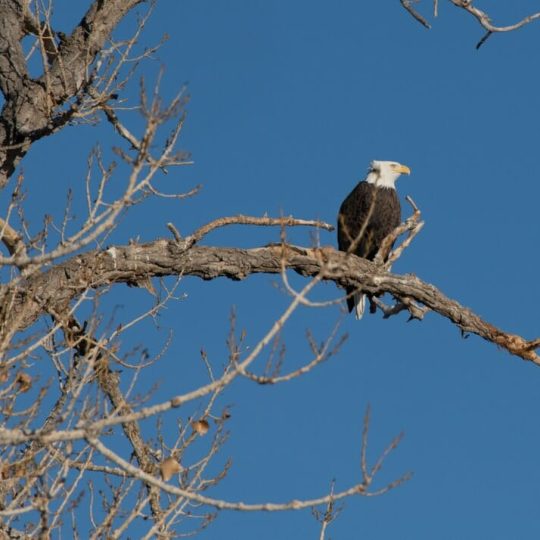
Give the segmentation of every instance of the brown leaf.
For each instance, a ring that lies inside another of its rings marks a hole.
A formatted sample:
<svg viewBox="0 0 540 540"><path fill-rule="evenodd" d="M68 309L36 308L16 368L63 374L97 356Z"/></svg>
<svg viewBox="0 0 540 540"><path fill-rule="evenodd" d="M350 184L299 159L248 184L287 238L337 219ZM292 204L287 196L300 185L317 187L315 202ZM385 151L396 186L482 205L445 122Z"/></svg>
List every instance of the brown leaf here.
<svg viewBox="0 0 540 540"><path fill-rule="evenodd" d="M175 458L169 457L164 460L160 465L160 470L163 481L167 481L171 479L173 475L181 471L182 467Z"/></svg>
<svg viewBox="0 0 540 540"><path fill-rule="evenodd" d="M32 384L32 378L28 374L23 372L19 372L16 377L16 381L15 381L19 386L20 391L22 392L26 392L31 388Z"/></svg>
<svg viewBox="0 0 540 540"><path fill-rule="evenodd" d="M209 428L209 424L207 420L203 419L191 422L191 425L195 432L197 432L200 436L204 435L208 432Z"/></svg>

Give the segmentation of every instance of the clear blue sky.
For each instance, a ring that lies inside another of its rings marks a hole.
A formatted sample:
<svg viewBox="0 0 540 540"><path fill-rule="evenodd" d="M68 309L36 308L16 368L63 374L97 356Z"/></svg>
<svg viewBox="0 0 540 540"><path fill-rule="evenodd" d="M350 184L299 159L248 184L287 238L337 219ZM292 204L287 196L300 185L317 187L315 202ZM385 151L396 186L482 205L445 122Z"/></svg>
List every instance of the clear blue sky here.
<svg viewBox="0 0 540 540"><path fill-rule="evenodd" d="M494 35L479 52L473 47L483 34L476 22L443 0L432 31L424 30L394 1L193 1L159 2L142 42L153 45L165 31L170 37L146 72L148 82L164 64L163 91L169 97L185 82L191 97L181 147L192 152L196 165L171 172L165 181L183 189L202 182L201 195L181 203L159 202L136 208L108 243L169 236L164 224L172 220L184 234L217 217L241 213L258 216L288 214L334 222L339 204L376 158L406 163L414 173L398 182L400 196L411 195L422 210L426 227L393 269L399 273L415 273L496 325L529 338L539 335L539 223L540 171L538 154L540 73L537 63L540 23L507 35ZM341 329L350 335L340 354L302 379L276 387L261 387L243 380L233 385L221 402L232 404L231 435L217 463L231 455L234 465L225 481L208 495L252 502L310 498L325 494L333 478L339 490L358 482L362 417L368 402L373 409L369 455L373 460L394 435L404 430L406 437L380 474L379 486L410 470L414 479L382 498L350 498L329 532L334 539L532 539L540 536L539 408L540 370L473 336L463 340L457 328L433 313L420 322L407 323L404 314L387 321L376 315L359 322L345 317ZM205 378L197 353L203 346L217 367L226 361L227 320L232 306L237 310L238 326L247 330L247 344L254 345L289 301L273 276L258 276L242 282L184 280L179 289L188 296L170 307L161 318L162 334L133 333L133 344L141 342L156 354L169 327L176 333L171 348L154 373L161 385L152 403L191 388ZM60 214L63 200L52 198L52 191L64 192L67 185L82 185L86 154L93 144L117 144L108 126L70 129L35 146L25 162L29 199ZM223 512L201 540L318 538L318 525L308 512L249 515ZM287 370L310 358L304 336L309 327L320 341L344 314L337 308L300 309L283 335L287 348ZM278 231L231 227L205 239L208 245L259 246L279 239ZM118 319L145 304L145 292L120 287L112 303L122 304ZM533 9L537 2L523 1L492 14L509 22ZM64 171L48 170L58 181L53 188L39 177L50 156L63 163ZM73 5L55 16L64 31L81 15ZM294 243L311 245L310 233L306 230L290 232ZM339 294L333 285L324 285L318 295L327 298ZM321 244L335 245L335 234L321 233Z"/></svg>

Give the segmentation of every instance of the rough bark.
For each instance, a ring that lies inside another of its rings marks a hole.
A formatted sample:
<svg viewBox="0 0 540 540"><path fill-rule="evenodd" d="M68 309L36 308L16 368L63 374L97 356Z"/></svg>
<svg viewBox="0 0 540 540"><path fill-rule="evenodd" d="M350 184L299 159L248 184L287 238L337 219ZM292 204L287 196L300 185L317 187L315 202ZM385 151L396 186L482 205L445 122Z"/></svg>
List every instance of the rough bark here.
<svg viewBox="0 0 540 540"><path fill-rule="evenodd" d="M28 34L43 32L45 22L35 20L23 0L0 0L0 90L4 96L5 103L0 116L0 188L5 186L16 167L33 142L52 133L67 123L71 117L70 110L63 107L69 99L73 98L88 82L89 69L114 29L126 14L143 0L103 0L93 2L81 21L69 36L56 42L54 30L48 29L54 53L46 55L49 62L40 78L32 79L29 75L21 43L22 38Z"/></svg>
<svg viewBox="0 0 540 540"><path fill-rule="evenodd" d="M465 333L475 334L505 349L512 354L540 365L540 358L535 351L540 345L540 340L527 340L517 335L507 333L484 321L469 309L449 298L436 288L413 275L399 275L390 273L369 261L328 248L310 249L279 245L250 249L194 246L188 241L181 243L162 239L149 243L113 247L103 251L97 250L71 258L45 272L34 275L14 285L6 285L0 289L2 332L26 329L45 313L62 312L66 306L86 290L121 283L131 284L144 283L148 278L175 275L194 276L207 280L223 277L239 281L255 273L276 274L287 268L307 277L321 276L325 280L332 281L341 287L361 288L365 292L373 294L389 293L399 300L412 300L447 318Z"/></svg>

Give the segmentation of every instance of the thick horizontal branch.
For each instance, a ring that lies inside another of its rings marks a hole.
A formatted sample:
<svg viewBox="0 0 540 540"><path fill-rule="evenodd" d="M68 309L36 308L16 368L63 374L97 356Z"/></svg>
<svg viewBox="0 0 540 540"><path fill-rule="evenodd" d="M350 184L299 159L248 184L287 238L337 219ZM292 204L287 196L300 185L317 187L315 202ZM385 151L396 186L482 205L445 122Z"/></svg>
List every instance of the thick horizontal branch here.
<svg viewBox="0 0 540 540"><path fill-rule="evenodd" d="M148 278L176 275L194 276L207 280L223 277L239 281L255 273L280 274L285 267L307 277L320 276L323 280L332 281L342 287L356 287L372 294L388 293L399 299L412 300L447 318L465 333L475 334L505 349L512 354L540 365L540 358L535 351L540 345L539 339L529 341L517 335L506 333L483 320L469 309L447 297L434 286L424 282L413 275L399 275L390 273L369 261L329 248L302 248L280 245L249 249L195 246L187 238L183 243L161 239L150 243L111 247L106 250L96 250L73 258L41 274L34 275L14 285L6 285L0 288L0 338L4 340L6 333L27 328L43 314L60 312L70 303L87 290L120 283L135 285L147 282Z"/></svg>

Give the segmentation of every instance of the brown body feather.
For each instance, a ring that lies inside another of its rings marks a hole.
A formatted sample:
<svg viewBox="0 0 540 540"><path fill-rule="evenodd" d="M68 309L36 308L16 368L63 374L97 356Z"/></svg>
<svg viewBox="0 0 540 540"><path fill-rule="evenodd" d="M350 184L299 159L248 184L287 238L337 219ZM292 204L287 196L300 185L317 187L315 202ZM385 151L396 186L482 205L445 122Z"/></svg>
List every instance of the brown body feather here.
<svg viewBox="0 0 540 540"><path fill-rule="evenodd" d="M401 218L401 209L399 200L395 188L377 187L373 184L362 180L352 191L343 202L340 208L338 216L338 248L342 251L351 252L360 257L370 260L374 259L383 240L390 232L400 224ZM350 312L355 308L355 301L353 297L354 289L347 289L347 304Z"/></svg>

